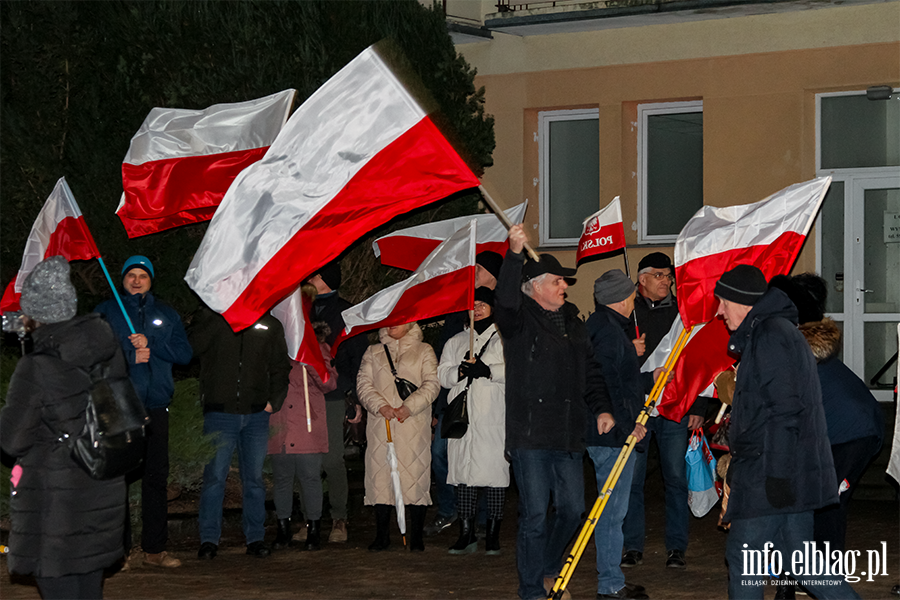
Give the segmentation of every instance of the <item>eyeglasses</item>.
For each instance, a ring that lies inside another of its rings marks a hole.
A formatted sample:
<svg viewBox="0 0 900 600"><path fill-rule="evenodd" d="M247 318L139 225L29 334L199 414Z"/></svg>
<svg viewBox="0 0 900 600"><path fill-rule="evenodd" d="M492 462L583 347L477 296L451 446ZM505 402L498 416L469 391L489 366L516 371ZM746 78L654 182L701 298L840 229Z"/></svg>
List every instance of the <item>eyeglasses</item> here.
<svg viewBox="0 0 900 600"><path fill-rule="evenodd" d="M667 278L670 282L675 280L674 275L667 273L653 272L643 273L648 275L657 280L662 280L660 279Z"/></svg>

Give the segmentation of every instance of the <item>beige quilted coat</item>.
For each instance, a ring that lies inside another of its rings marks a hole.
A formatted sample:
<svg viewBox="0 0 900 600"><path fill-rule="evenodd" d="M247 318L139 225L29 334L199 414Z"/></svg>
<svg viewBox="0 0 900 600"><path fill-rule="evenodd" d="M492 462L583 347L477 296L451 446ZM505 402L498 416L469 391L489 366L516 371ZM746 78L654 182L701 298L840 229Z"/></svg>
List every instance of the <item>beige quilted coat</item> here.
<svg viewBox="0 0 900 600"><path fill-rule="evenodd" d="M365 457L365 505L395 504L387 455L387 440L385 420L378 411L387 404L398 409L402 405L382 344L387 344L399 376L418 386L418 390L406 399L405 404L412 415L401 424L394 418L390 422L392 436L398 459L404 504L430 505L431 427L431 405L437 396L440 388L437 377L437 359L431 346L423 342L423 333L415 323L401 340L392 339L384 328L379 331L381 343L370 346L363 357L357 381L357 391L361 404L369 413L367 424L367 447Z"/></svg>

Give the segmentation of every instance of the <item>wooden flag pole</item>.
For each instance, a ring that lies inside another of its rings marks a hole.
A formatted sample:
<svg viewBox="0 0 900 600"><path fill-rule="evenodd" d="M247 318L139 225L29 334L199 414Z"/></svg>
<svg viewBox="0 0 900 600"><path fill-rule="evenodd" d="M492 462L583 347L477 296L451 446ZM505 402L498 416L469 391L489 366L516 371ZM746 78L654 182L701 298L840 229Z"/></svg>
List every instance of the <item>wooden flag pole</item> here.
<svg viewBox="0 0 900 600"><path fill-rule="evenodd" d="M303 372L304 395L305 399L306 419L308 432L311 433L311 417L309 397L308 382L308 377L306 365L304 365Z"/></svg>
<svg viewBox="0 0 900 600"><path fill-rule="evenodd" d="M514 226L505 213L496 203L484 187L483 185L479 185L478 188L487 204L502 222L507 229L509 229ZM526 241L524 247L533 261L540 262L540 257Z"/></svg>

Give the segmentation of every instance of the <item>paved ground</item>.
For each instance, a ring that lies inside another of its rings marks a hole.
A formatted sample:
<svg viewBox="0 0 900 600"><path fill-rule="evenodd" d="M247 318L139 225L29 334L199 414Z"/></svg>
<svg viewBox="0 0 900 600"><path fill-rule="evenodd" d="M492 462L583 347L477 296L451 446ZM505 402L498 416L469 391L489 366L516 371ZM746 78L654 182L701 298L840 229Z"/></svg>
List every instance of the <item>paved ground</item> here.
<svg viewBox="0 0 900 600"><path fill-rule="evenodd" d="M486 556L480 543L478 553L466 556L449 556L445 549L456 540L456 528L426 540L426 551L420 555L405 552L397 546L377 555L365 550L375 535L372 510L362 506L362 476L359 463L354 463L351 473L352 519L348 544L326 544L321 552L282 551L265 560L245 556L237 511L229 511L225 535L215 561L196 560L198 543L195 516L189 512L171 515L172 552L185 562L181 568L167 571L141 566L109 576L105 584L105 598L148 598L171 599L198 598L320 599L395 598L474 599L515 598L517 585L514 546L516 503L515 487L510 490L502 536L503 552L501 556ZM726 597L726 571L723 559L726 534L716 530L717 507L703 519L691 519L691 544L687 552L688 568L683 571L664 568L662 484L657 470L648 475L648 542L643 565L626 572L629 581L643 584L653 599L713 599ZM891 586L900 582L900 524L897 501L888 493L888 499L855 501L848 536L848 547L864 551L857 571L865 570L865 550L880 548L880 541L888 542L887 575L853 584L863 599L888 599ZM591 542L569 586L574 598L589 599L595 596L594 546ZM40 598L37 589L29 578L3 576L0 580L0 595L4 600ZM585 469L587 489L595 489L591 469ZM187 511L191 503L181 501L179 510ZM6 574L6 559L0 559L0 569ZM775 590L766 590L766 598L771 599ZM269 527L269 540L274 536L274 527ZM392 538L399 546L399 535Z"/></svg>

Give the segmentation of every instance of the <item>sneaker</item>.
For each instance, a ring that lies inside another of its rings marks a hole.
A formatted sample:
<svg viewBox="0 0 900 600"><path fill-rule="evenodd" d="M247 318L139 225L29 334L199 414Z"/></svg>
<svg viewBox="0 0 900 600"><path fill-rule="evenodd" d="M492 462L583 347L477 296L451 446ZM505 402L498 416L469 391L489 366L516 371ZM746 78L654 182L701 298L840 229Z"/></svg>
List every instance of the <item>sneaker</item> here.
<svg viewBox="0 0 900 600"><path fill-rule="evenodd" d="M198 553L198 558L202 560L210 560L216 557L217 553L218 546L216 544L209 542L203 542L200 547Z"/></svg>
<svg viewBox="0 0 900 600"><path fill-rule="evenodd" d="M264 558L269 556L271 552L269 546L263 541L256 541L247 545L246 554L260 558Z"/></svg>
<svg viewBox="0 0 900 600"><path fill-rule="evenodd" d="M671 568L682 569L686 568L685 553L680 550L672 550L667 553L666 567Z"/></svg>
<svg viewBox="0 0 900 600"><path fill-rule="evenodd" d="M178 559L168 555L166 551L158 553L145 553L143 562L148 565L165 568L176 568L181 566L182 562Z"/></svg>
<svg viewBox="0 0 900 600"><path fill-rule="evenodd" d="M609 599L627 599L646 600L650 597L644 591L642 586L630 586L627 584L619 590L613 593L603 594L598 593L596 597L598 600Z"/></svg>
<svg viewBox="0 0 900 600"><path fill-rule="evenodd" d="M642 559L643 555L642 552L634 550L629 550L624 553L620 566L620 567L625 568L631 568L636 566L642 564Z"/></svg>
<svg viewBox="0 0 900 600"><path fill-rule="evenodd" d="M453 524L457 519L457 515L455 514L448 516L438 514L432 523L428 525L424 528L424 533L426 537L430 537L436 535Z"/></svg>
<svg viewBox="0 0 900 600"><path fill-rule="evenodd" d="M342 519L335 519L333 525L333 527L329 536L328 541L331 543L343 543L347 542L348 537L346 520Z"/></svg>

